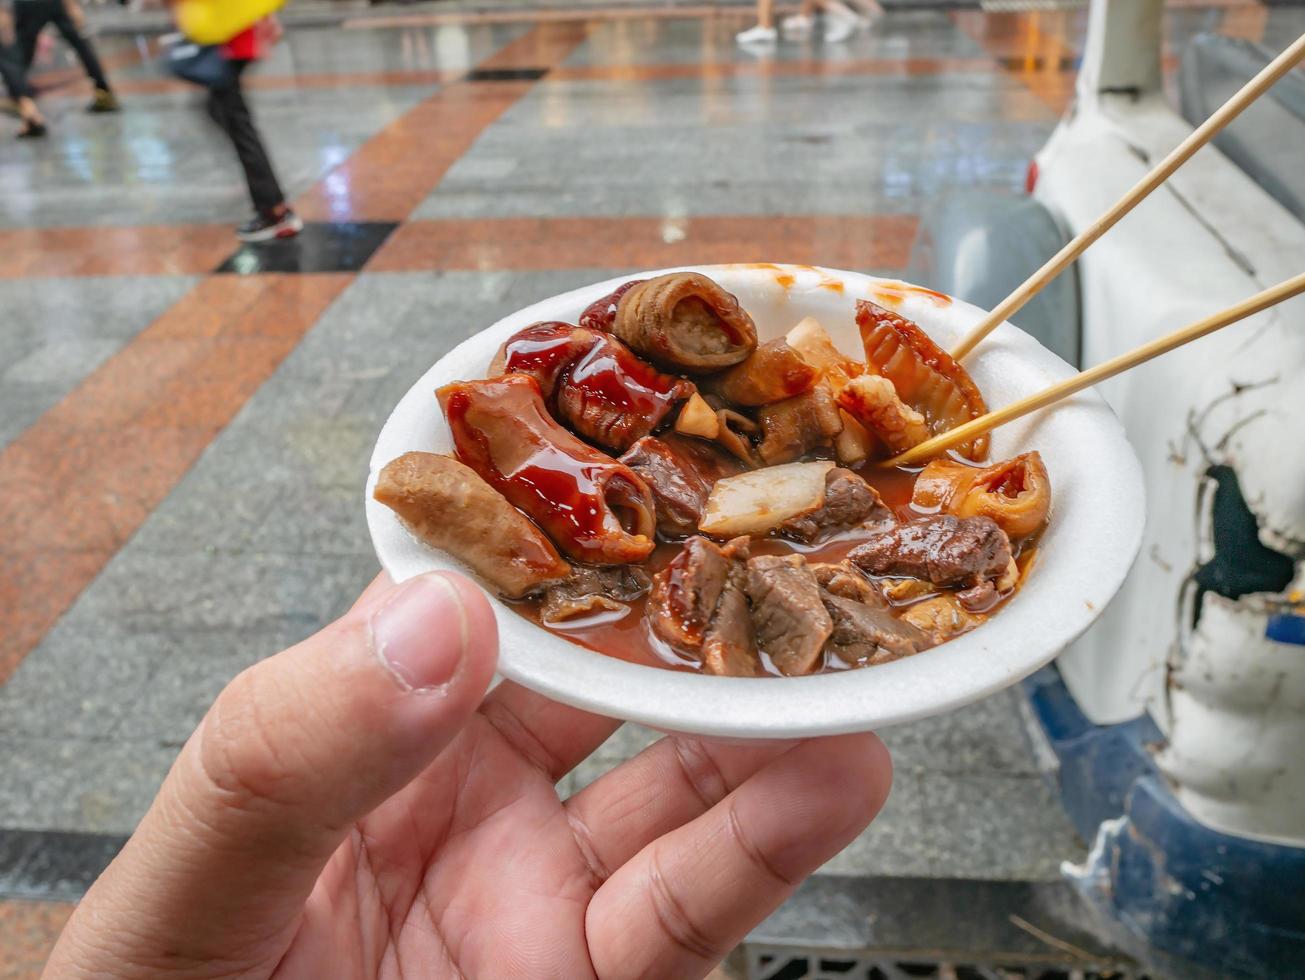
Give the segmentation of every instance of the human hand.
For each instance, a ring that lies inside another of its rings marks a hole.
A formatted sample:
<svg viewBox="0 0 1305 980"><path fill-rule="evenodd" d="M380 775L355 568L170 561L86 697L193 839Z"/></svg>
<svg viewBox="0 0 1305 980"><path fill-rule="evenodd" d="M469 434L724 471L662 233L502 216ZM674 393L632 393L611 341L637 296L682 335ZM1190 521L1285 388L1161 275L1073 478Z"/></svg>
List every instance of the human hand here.
<svg viewBox="0 0 1305 980"><path fill-rule="evenodd" d="M275 46L284 38L284 30L278 18L274 15L270 15L259 22L257 26L261 36L262 43L269 47Z"/></svg>
<svg viewBox="0 0 1305 980"><path fill-rule="evenodd" d="M686 737L666 737L563 802L554 786L620 724L555 703L507 681L485 697L496 663L496 621L480 590L460 576L430 573L396 586L381 575L345 616L316 635L242 673L225 689L183 749L136 833L79 904L46 966L49 978L476 977L689 977L703 975L819 866L854 838L876 814L888 794L891 766L884 746L869 733L782 744L728 746Z"/></svg>

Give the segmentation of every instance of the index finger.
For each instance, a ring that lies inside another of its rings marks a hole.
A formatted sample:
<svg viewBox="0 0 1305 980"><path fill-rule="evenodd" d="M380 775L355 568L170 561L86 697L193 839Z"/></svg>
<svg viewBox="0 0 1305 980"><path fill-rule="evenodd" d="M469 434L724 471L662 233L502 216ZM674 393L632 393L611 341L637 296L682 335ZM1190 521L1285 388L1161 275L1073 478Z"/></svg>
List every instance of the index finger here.
<svg viewBox="0 0 1305 980"><path fill-rule="evenodd" d="M622 721L594 714L556 702L510 681L502 681L484 700L478 711L520 755L550 777L555 782L586 758L621 725Z"/></svg>
<svg viewBox="0 0 1305 980"><path fill-rule="evenodd" d="M704 815L646 846L597 889L586 914L586 933L597 976L679 977L704 975L758 923L780 905L810 873L848 844L870 823L888 796L892 766L883 744L871 734L815 739L802 743L760 770Z"/></svg>

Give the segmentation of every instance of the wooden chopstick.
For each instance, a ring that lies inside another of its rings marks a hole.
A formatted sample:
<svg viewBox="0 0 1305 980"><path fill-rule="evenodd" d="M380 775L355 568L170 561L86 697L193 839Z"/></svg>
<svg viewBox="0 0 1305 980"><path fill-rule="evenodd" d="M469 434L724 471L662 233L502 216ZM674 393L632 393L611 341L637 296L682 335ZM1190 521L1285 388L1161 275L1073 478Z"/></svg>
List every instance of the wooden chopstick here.
<svg viewBox="0 0 1305 980"><path fill-rule="evenodd" d="M1114 205L1079 234L991 311L951 352L954 359L960 360L998 325L1016 313L1049 282L1056 277L1121 218L1169 177L1201 147L1305 57L1304 34L1263 69L1173 150Z"/></svg>
<svg viewBox="0 0 1305 980"><path fill-rule="evenodd" d="M936 436L881 464L886 467L910 465L926 460L998 426L1040 409L1158 356L1297 295L1305 292L1305 272L1220 312L1145 344L1009 405L988 413Z"/></svg>

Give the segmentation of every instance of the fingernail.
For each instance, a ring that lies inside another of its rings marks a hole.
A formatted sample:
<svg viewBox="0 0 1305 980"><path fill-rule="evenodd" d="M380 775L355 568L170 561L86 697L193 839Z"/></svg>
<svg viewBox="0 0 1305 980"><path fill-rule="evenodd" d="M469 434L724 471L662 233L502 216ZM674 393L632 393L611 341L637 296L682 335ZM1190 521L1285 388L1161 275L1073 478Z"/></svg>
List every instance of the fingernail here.
<svg viewBox="0 0 1305 980"><path fill-rule="evenodd" d="M459 594L450 582L440 574L426 574L399 585L392 597L373 613L369 621L373 651L404 690L422 692L440 689L453 678L463 657L466 646L465 614Z"/></svg>

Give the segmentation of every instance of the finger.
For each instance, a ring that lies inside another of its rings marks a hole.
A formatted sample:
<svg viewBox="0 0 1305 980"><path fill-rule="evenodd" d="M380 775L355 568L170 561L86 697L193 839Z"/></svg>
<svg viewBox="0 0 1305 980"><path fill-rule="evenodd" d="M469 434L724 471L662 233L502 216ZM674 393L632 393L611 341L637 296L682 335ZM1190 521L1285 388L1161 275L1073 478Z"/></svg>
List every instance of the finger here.
<svg viewBox="0 0 1305 980"><path fill-rule="evenodd" d="M512 682L503 682L492 692L481 707L481 713L516 751L555 781L559 779L586 758L620 726L621 722L552 701Z"/></svg>
<svg viewBox="0 0 1305 980"><path fill-rule="evenodd" d="M793 742L729 745L685 737L667 736L606 774L568 800L566 807L572 830L596 878L603 881L649 843L705 813L757 771L795 746Z"/></svg>
<svg viewBox="0 0 1305 980"><path fill-rule="evenodd" d="M183 750L136 834L91 893L100 937L120 932L140 947L142 931L154 930L166 956L229 964L242 956L267 957L288 941L304 903L323 866L354 823L424 770L474 714L497 665L495 617L479 589L460 576L430 573L390 588L379 603L350 613L314 637L240 674L222 694ZM125 921L105 924L105 909L116 909Z"/></svg>
<svg viewBox="0 0 1305 980"><path fill-rule="evenodd" d="M802 880L856 837L877 813L888 795L892 768L885 748L874 735L853 735L806 741L769 764L698 819L648 845L599 888L588 908L585 927L596 975L680 978L703 975L791 893Z"/></svg>

